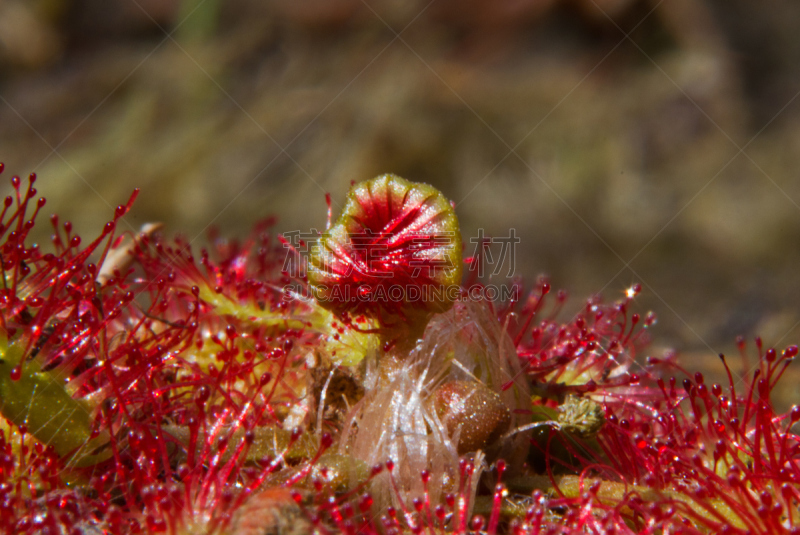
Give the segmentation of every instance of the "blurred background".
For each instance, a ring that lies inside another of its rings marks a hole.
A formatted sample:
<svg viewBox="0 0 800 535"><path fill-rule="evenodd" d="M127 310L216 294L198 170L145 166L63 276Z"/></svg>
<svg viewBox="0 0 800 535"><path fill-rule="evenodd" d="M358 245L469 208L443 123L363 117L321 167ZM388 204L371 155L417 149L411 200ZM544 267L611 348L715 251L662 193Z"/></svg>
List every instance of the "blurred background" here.
<svg viewBox="0 0 800 535"><path fill-rule="evenodd" d="M38 173L38 190L49 199L45 211L70 220L85 238L96 235L135 186L143 190L125 224L132 230L149 221L164 221L168 235L179 231L200 246L210 225L227 235L244 235L257 219L275 214L279 231L325 227L325 192L331 192L336 214L350 183L387 172L435 185L456 203L466 244L483 228L487 236L505 237L512 228L520 239L511 268L532 282L540 273L571 293L565 314L597 292L616 300L634 282L644 286L636 308L658 313L653 354L671 347L690 357L690 368L717 367L716 352L736 353L734 337L762 335L766 344L781 347L800 342L800 279L798 273L800 226L800 97L800 3L783 0L385 0L0 0L0 160L6 164L1 194L9 194L8 175ZM50 233L44 220L39 239Z"/></svg>

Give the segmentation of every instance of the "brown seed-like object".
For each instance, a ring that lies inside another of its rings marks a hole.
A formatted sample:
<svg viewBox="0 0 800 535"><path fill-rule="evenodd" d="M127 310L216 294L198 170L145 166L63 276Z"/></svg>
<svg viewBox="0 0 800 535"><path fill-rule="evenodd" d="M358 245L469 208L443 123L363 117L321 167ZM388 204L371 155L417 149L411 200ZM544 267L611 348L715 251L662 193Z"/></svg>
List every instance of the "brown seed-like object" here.
<svg viewBox="0 0 800 535"><path fill-rule="evenodd" d="M457 452L461 454L482 449L496 441L509 427L511 420L510 410L503 402L498 394L479 382L452 381L443 384L436 389L428 400L429 405L439 418L451 436L458 434Z"/></svg>
<svg viewBox="0 0 800 535"><path fill-rule="evenodd" d="M227 533L234 535L300 535L315 533L313 524L309 520L295 501L290 490L285 488L266 488L247 499L234 513Z"/></svg>

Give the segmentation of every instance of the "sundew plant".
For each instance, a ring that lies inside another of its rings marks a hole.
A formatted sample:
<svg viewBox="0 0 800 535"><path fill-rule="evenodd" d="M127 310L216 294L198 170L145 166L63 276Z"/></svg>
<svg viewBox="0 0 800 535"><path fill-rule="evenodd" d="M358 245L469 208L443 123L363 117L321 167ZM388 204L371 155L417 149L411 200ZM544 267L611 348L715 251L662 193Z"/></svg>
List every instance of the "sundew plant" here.
<svg viewBox="0 0 800 535"><path fill-rule="evenodd" d="M758 363L743 381L710 384L672 358L655 358L647 353L648 330L655 326L655 315L636 311L637 284L617 303L590 298L575 317L562 318L563 297L543 278L528 286L517 280L508 299L492 299L475 269L484 259L462 257L462 239L453 205L435 188L388 175L354 184L341 213L323 233L308 240L273 234L268 222L256 223L251 234L240 240L212 237L209 249L194 250L185 239L172 239L155 223L136 233L120 231L119 221L134 207L135 191L94 239L83 239L54 214L52 244L32 244L28 233L42 222L46 201L37 197L34 175L26 181L11 176L14 194L5 199L0 217L0 304L0 530L10 534L75 535L155 533L250 535L317 533L711 534L800 534L800 443L791 428L800 418L800 407L778 414L769 396L799 349L763 347L759 339L738 346Z"/></svg>

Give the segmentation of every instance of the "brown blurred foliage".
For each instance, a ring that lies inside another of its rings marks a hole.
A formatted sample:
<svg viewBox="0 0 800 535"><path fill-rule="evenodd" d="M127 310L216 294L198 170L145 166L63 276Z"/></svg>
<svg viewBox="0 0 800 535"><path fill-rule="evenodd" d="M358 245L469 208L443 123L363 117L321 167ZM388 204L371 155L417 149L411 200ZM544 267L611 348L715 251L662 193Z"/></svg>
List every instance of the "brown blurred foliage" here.
<svg viewBox="0 0 800 535"><path fill-rule="evenodd" d="M800 6L787 0L771 0L766 7L742 0L430 0L35 0L0 0L0 158L12 173L37 172L49 209L71 220L86 237L96 233L134 186L143 192L127 222L132 230L147 221L164 221L169 232L181 231L199 244L209 224L240 235L257 219L275 213L283 230L325 226L325 191L340 201L351 182L387 172L434 184L455 202L467 240L483 227L488 235L505 236L512 227L521 240L514 259L515 274L530 279L543 272L574 295L565 313L598 291L613 299L633 282L642 282L641 312L654 308L662 320L654 332L657 343L708 355L733 349L733 336L763 334L766 344L787 345L800 339L797 266L800 231L800 183L797 179L800 41L795 37ZM506 283L504 269L494 282Z"/></svg>

